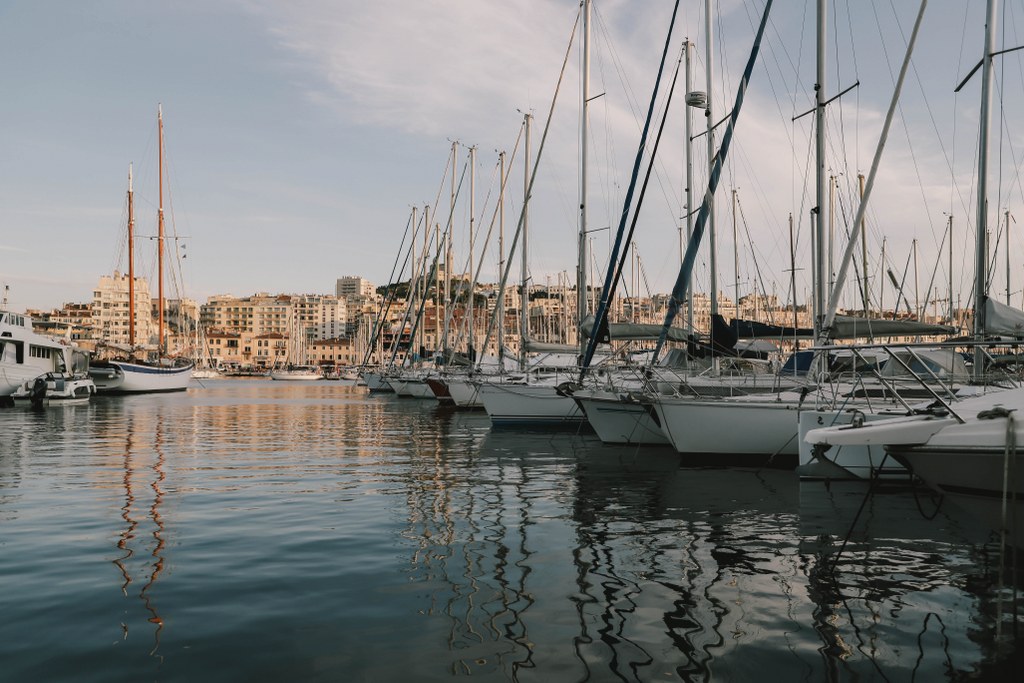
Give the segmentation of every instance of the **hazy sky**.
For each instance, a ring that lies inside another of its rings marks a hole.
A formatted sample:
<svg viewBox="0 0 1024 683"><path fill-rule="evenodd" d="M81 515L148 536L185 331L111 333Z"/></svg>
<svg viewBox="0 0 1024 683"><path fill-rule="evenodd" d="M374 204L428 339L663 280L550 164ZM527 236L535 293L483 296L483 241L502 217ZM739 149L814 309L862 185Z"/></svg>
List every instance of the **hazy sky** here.
<svg viewBox="0 0 1024 683"><path fill-rule="evenodd" d="M139 274L153 277L156 204L156 110L163 105L169 170L168 230L184 238L184 294L201 301L217 293L331 293L338 276L361 275L380 285L388 280L411 208L440 199L438 221L447 222L449 190L444 175L452 140L457 142L460 173L470 145L477 147L476 224L486 229L495 206L497 150L513 151L524 111L534 112L533 154L537 149L578 9L576 0L174 0L5 0L0 7L0 283L10 286L9 308L56 307L67 301L88 301L100 275L126 268L124 202L129 162L135 172ZM954 287L965 297L973 277L974 180L980 80L977 75L957 97L952 90L981 57L984 0L931 0L897 122L890 136L870 211L868 246L872 289L877 292L883 237L888 265L913 293L912 239L919 242L917 263L922 296L933 271L940 298L947 296L948 254L935 261L949 213L954 216ZM733 296L732 189L739 196L740 294L748 293L756 276L770 292L789 297L789 213L797 236L798 299L809 291L809 210L813 203L813 116L791 120L812 106L814 79L814 1L778 1L740 120L719 199L718 236L720 287ZM592 85L589 205L595 263L603 275L611 231L600 229L617 223L673 6L672 0L598 0L594 3ZM828 96L861 81L828 112L828 168L841 178L836 233L845 232L858 171L866 174L917 8L916 0L843 0L829 3ZM575 279L578 188L580 53L576 40L539 170L530 215L530 269L535 282ZM677 274L684 171L682 95L673 104L636 234L645 288L666 292ZM728 113L764 1L715 1L714 119ZM1013 210L1021 195L1015 157L1019 155L1020 52L1001 60L998 84L1015 95L995 121L991 206ZM703 2L684 1L671 45L664 95L686 36L694 41L693 88L706 90ZM509 242L522 201L521 151L512 172L505 223ZM464 263L469 187L463 187L455 214L456 264ZM1014 47L1021 3L1015 0L1001 13L999 46ZM704 137L694 142L695 189L704 187ZM496 280L496 254L490 249L483 279ZM707 256L701 256L697 287L707 287ZM993 290L1005 289L1002 255Z"/></svg>

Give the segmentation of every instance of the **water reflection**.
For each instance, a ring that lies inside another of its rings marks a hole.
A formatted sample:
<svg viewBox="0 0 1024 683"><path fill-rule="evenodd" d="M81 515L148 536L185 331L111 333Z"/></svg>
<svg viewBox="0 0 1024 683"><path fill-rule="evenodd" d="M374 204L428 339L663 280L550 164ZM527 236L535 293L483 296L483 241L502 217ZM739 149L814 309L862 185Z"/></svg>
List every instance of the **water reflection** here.
<svg viewBox="0 0 1024 683"><path fill-rule="evenodd" d="M164 496L165 466L165 430L163 413L158 411L154 419L152 462L148 466L136 460L140 454L136 452L136 415L132 411L122 416L125 442L122 456L124 503L120 509L124 527L118 535L117 546L122 555L113 560L121 575L121 591L125 597L129 597L129 587L140 575L145 581L137 594L147 615L146 621L154 626L153 644L148 654L163 662L163 656L158 653L164 621L159 612L153 592L157 581L165 566L166 529L161 510ZM141 524L148 525L151 542L139 541L137 532ZM124 641L128 639L130 629L128 623L121 621ZM150 552L136 561L136 548ZM143 462L147 449L142 447L141 452ZM137 515L145 509L145 516L140 520Z"/></svg>
<svg viewBox="0 0 1024 683"><path fill-rule="evenodd" d="M871 668L885 677L899 671L926 680L939 676L973 671L995 655L994 622L985 607L997 592L992 582L995 576L988 531L959 516L947 517L942 509L928 509L929 520L922 514L921 501L906 491L878 491L859 484L834 484L828 488L817 482L801 485L802 551L805 555L809 597L814 603L813 624L821 640L820 652L828 680L841 680L845 671ZM964 648L965 643L975 643L977 648Z"/></svg>
<svg viewBox="0 0 1024 683"><path fill-rule="evenodd" d="M924 520L911 492L865 498L863 489L804 488L789 471L681 468L672 449L609 447L577 434L491 432L486 415L443 411L426 402L373 397L344 387L250 381L215 383L183 395L97 400L86 414L0 413L0 573L12 588L0 594L0 659L12 680L35 680L30 674L55 657L65 680L90 670L96 680L186 679L229 667L238 680L304 679L433 680L468 674L487 680L830 680L959 680L977 674L998 677L995 625L1013 626L1012 593L998 586L998 558L987 538L941 508L933 520ZM932 514L936 501L919 498L922 510Z"/></svg>
<svg viewBox="0 0 1024 683"><path fill-rule="evenodd" d="M451 655L446 667L451 674L491 674L503 671L516 681L524 670L535 668L534 647L525 619L535 601L529 589L533 556L528 531L532 516L530 468L520 459L501 452L501 446L489 445L485 422L462 419L450 411L440 411L426 428L413 434L418 455L408 494L409 523L404 534L416 544L409 568L414 581L433 587L424 614L444 617L448 622L446 642Z"/></svg>

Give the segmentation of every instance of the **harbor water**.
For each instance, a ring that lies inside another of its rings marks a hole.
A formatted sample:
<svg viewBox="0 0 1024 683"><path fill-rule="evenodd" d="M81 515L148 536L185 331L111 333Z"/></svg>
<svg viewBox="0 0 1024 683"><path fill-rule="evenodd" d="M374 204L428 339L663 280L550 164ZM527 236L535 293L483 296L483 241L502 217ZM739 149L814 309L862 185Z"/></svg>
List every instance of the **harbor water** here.
<svg viewBox="0 0 1024 683"><path fill-rule="evenodd" d="M800 484L792 471L683 467L671 448L607 447L588 434L491 430L486 414L446 411L431 401L376 395L344 383L216 379L177 394L95 398L90 404L36 411L18 406L0 413L0 681L438 681L464 676L486 681L915 681L1011 679L1016 655L1014 576L993 537L922 490L868 493L862 484Z"/></svg>

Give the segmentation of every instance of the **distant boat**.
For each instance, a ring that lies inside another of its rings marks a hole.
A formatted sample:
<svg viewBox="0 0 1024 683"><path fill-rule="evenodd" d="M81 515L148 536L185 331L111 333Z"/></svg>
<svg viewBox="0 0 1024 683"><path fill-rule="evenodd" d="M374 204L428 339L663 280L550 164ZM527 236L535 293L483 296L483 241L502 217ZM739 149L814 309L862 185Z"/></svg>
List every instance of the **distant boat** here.
<svg viewBox="0 0 1024 683"><path fill-rule="evenodd" d="M162 112L158 107L159 196L158 219L158 306L159 316L157 361L153 363L133 357L110 359L93 363L89 371L100 393L118 393L123 394L180 391L187 389L195 364L187 360L168 360L163 357L164 345L164 315L163 270L164 239L163 178L164 154ZM129 311L129 336L131 348L135 349L134 276L134 199L131 170L129 170L128 207Z"/></svg>
<svg viewBox="0 0 1024 683"><path fill-rule="evenodd" d="M312 381L325 379L319 368L309 365L290 365L284 367L275 369L270 371L269 375L272 380L285 381Z"/></svg>
<svg viewBox="0 0 1024 683"><path fill-rule="evenodd" d="M89 356L85 351L34 331L30 317L0 310L0 397L24 398L40 405L77 402L84 403L96 392L96 387L89 375Z"/></svg>
<svg viewBox="0 0 1024 683"><path fill-rule="evenodd" d="M207 367L205 368L200 368L194 369L191 375L192 379L214 379L223 377L224 375L217 367Z"/></svg>

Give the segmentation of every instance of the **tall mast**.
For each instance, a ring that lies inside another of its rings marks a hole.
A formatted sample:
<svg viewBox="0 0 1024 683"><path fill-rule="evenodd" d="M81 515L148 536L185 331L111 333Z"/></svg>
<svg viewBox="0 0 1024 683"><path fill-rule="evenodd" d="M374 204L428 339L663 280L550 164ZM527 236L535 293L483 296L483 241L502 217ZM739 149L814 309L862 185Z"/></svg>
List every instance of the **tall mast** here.
<svg viewBox="0 0 1024 683"><path fill-rule="evenodd" d="M419 285L418 274L419 265L417 259L416 243L418 238L417 208L413 206L412 222L413 226L411 243L410 266L410 276L407 297L409 302L418 301L418 289ZM406 363L408 363L415 352L416 341L411 334L409 341L409 347L406 354ZM403 318L398 334L398 343L395 348L400 348L401 337L404 333L405 318Z"/></svg>
<svg viewBox="0 0 1024 683"><path fill-rule="evenodd" d="M823 219L825 207L825 105L826 68L825 64L826 16L826 0L817 0L817 69L815 90L816 166L816 207L814 211L816 244L813 273L814 279L814 331L815 339L819 338L825 312L825 285L826 281L824 252L825 238L825 225Z"/></svg>
<svg viewBox="0 0 1024 683"><path fill-rule="evenodd" d="M980 341L985 335L985 302L987 295L988 272L987 261L987 176L990 135L989 131L993 76L992 65L996 16L996 0L988 0L983 61L981 97L978 166L978 200L976 226L977 236L976 253L974 319L974 337ZM975 348L974 379L978 381L982 380L984 369L984 351L979 347Z"/></svg>
<svg viewBox="0 0 1024 683"><path fill-rule="evenodd" d="M505 244L504 231L505 209L505 191L506 181L505 168L506 154L503 150L499 155L499 173L500 177L499 206L498 271L500 281L505 270ZM504 361L505 308L504 286L499 286L496 303L498 322L496 338L497 346L497 355L499 359L499 372L503 373L505 368Z"/></svg>
<svg viewBox="0 0 1024 683"><path fill-rule="evenodd" d="M469 151L470 177L469 224L469 271L471 279L468 297L468 332L469 346L467 350L471 361L475 361L475 328L474 324L475 310L475 298L476 278L474 264L475 234L475 169L476 147L472 146Z"/></svg>
<svg viewBox="0 0 1024 683"><path fill-rule="evenodd" d="M588 264L587 245L587 197L588 117L590 82L590 28L591 0L584 0L583 17L583 56L580 155L580 217L578 242L577 299L577 320L581 322L587 313ZM588 342L582 334L577 334L581 355L586 353Z"/></svg>
<svg viewBox="0 0 1024 683"><path fill-rule="evenodd" d="M163 272L164 238L163 178L164 164L164 150L162 112L162 106L158 104L158 176L159 180L158 231L158 318L159 322L158 331L158 357L163 355L164 347L164 279Z"/></svg>
<svg viewBox="0 0 1024 683"><path fill-rule="evenodd" d="M948 237L949 241L948 254L948 299L949 325L954 325L954 313L953 276L953 217L950 213L948 221Z"/></svg>
<svg viewBox="0 0 1024 683"><path fill-rule="evenodd" d="M862 264L863 280L862 284L864 317L869 317L869 308L870 298L868 280L869 276L867 250L866 220L862 219L860 227L860 236L862 256ZM865 176L862 174L858 174L859 192L859 196L862 202L865 194Z"/></svg>
<svg viewBox="0 0 1024 683"><path fill-rule="evenodd" d="M734 302L735 312L734 317L738 319L740 317L739 310L739 253L737 223L737 192L735 188L732 191L732 220L734 251Z"/></svg>
<svg viewBox="0 0 1024 683"><path fill-rule="evenodd" d="M530 135L532 115L528 113L525 116L524 169L524 204L522 210L522 242L521 265L521 304L520 359L521 369L526 369L526 342L529 335L529 313L528 276L528 217L530 170Z"/></svg>
<svg viewBox="0 0 1024 683"><path fill-rule="evenodd" d="M450 203L450 208L448 224L445 234L444 297L445 320L444 325L443 339L448 343L450 324L450 319L448 313L452 305L451 298L452 260L452 237L456 196L456 173L458 142L453 141L452 145ZM442 354L446 354L447 350L443 348L438 348Z"/></svg>
<svg viewBox="0 0 1024 683"><path fill-rule="evenodd" d="M687 39L684 43L685 59L685 88L687 99L685 122L686 149L685 158L686 168L685 209L686 243L689 243L693 230L692 195L693 191L692 132L692 122L691 107L689 101L692 85L691 52L694 44ZM687 287L687 329L690 334L693 329L693 287ZM680 247L680 262L682 262L684 254L684 248L681 242Z"/></svg>
<svg viewBox="0 0 1024 683"><path fill-rule="evenodd" d="M424 227L422 252L417 277L420 297L417 301L422 302L423 306L420 310L425 310L425 305L430 285L428 281L429 272L427 264L430 238L430 222L431 218L430 205L424 205ZM422 320L418 315L413 323L418 331L419 342L414 355L418 356L420 351L425 349L425 325L421 324Z"/></svg>
<svg viewBox="0 0 1024 683"><path fill-rule="evenodd" d="M127 205L128 217L128 275L129 281L128 285L129 293L129 343L130 353L134 353L135 341L135 289L134 266L134 198L132 164L129 165L128 181Z"/></svg>
<svg viewBox="0 0 1024 683"><path fill-rule="evenodd" d="M709 178L713 170L715 153L714 145L713 96L713 60L712 15L711 0L706 0L705 5L706 75L707 99L705 115L706 119L707 151L707 161ZM709 192L706 198L708 205L708 226L710 258L710 287L711 293L710 312L713 317L718 313L717 257L714 198ZM714 361L717 368L717 356ZM711 340L713 345L714 340L712 335Z"/></svg>

